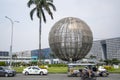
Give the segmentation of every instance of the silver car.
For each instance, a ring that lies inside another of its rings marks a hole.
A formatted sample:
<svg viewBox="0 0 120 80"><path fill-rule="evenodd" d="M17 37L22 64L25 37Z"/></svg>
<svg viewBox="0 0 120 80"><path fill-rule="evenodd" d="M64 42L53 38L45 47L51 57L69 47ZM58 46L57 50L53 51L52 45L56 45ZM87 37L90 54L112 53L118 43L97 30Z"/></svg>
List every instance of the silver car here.
<svg viewBox="0 0 120 80"><path fill-rule="evenodd" d="M15 76L16 75L16 71L11 69L7 67L0 66L0 76L6 76L4 77Z"/></svg>

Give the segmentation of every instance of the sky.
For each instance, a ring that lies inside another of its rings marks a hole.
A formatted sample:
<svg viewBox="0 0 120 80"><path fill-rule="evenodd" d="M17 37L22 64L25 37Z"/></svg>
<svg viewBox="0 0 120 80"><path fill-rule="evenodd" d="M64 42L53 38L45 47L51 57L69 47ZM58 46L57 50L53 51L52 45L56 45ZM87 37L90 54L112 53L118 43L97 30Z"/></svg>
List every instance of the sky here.
<svg viewBox="0 0 120 80"><path fill-rule="evenodd" d="M48 48L49 46L49 40L48 42L49 33L53 25L58 21L63 18L68 17L76 17L86 22L92 30L93 34L94 41L97 40L107 39L111 38L120 37L120 4L119 6L120 0L54 0L53 4L56 6L57 11L55 13L53 10L53 14L54 18L55 19L51 20L50 16L46 15L47 19L47 22L45 23L42 22L42 38L41 45L42 43L42 48ZM12 51L15 52L30 50L38 49L39 45L38 46L39 40L39 21L35 14L34 13L33 22L30 18L29 14L30 10L35 6L33 6L30 8L27 7L27 4L28 0L0 0L0 51L9 51L11 42L11 25L12 27L10 20L4 17L6 16L10 18L14 21L13 29L13 45L12 43L13 48ZM19 23L15 22L15 21L19 21Z"/></svg>

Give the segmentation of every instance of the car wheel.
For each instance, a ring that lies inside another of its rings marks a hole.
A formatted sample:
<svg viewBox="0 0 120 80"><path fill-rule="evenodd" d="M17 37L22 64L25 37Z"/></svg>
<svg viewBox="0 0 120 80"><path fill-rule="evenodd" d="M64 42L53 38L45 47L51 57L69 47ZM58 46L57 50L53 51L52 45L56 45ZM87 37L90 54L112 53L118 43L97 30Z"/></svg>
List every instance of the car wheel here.
<svg viewBox="0 0 120 80"><path fill-rule="evenodd" d="M8 77L10 75L7 73L5 73L5 77Z"/></svg>
<svg viewBox="0 0 120 80"><path fill-rule="evenodd" d="M77 77L80 77L81 76L80 73L77 73Z"/></svg>
<svg viewBox="0 0 120 80"><path fill-rule="evenodd" d="M27 72L25 72L25 75L29 75L29 73Z"/></svg>
<svg viewBox="0 0 120 80"><path fill-rule="evenodd" d="M40 74L41 75L45 74L41 71Z"/></svg>
<svg viewBox="0 0 120 80"><path fill-rule="evenodd" d="M103 72L102 75L103 77L107 77L107 73Z"/></svg>

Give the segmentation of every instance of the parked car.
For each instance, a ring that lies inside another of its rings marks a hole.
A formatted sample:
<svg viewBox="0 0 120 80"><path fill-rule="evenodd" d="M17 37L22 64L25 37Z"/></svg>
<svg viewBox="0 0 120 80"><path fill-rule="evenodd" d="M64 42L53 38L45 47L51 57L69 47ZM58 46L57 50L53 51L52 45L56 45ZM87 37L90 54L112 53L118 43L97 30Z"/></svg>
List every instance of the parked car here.
<svg viewBox="0 0 120 80"><path fill-rule="evenodd" d="M95 65L96 64L88 63L72 63L68 64L68 77L80 77L81 75L81 71L84 69L80 69L85 67L87 67L85 66L90 67L91 67Z"/></svg>
<svg viewBox="0 0 120 80"><path fill-rule="evenodd" d="M37 66L30 66L26 68L25 68L22 73L25 75L33 74L46 75L48 74L48 70L46 69L42 69Z"/></svg>
<svg viewBox="0 0 120 80"><path fill-rule="evenodd" d="M104 67L100 66L98 68L97 67L95 68L96 65L95 64L91 64L91 63L70 63L70 64L68 64L68 75L70 77L72 76L73 77L74 76L74 77L80 77L82 73L81 73L84 69L80 69L81 67L84 67L84 68L87 67L88 68L88 67L92 69L92 71L95 77L107 77L109 75L109 72ZM79 67L80 67L80 68ZM79 68L79 69L78 69Z"/></svg>
<svg viewBox="0 0 120 80"><path fill-rule="evenodd" d="M109 73L103 66L99 66L98 69L97 73L96 71L96 76L106 77L110 74Z"/></svg>
<svg viewBox="0 0 120 80"><path fill-rule="evenodd" d="M15 76L16 75L16 71L9 68L8 67L0 66L0 76L6 76L4 77Z"/></svg>

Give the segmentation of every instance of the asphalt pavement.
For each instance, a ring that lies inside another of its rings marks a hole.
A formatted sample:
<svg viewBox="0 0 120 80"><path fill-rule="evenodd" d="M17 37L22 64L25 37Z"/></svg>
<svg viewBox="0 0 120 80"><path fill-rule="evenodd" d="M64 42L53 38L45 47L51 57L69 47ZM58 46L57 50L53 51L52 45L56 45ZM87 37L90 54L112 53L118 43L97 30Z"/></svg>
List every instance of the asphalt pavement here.
<svg viewBox="0 0 120 80"><path fill-rule="evenodd" d="M18 74L14 77L0 77L0 80L80 80L80 77L68 77L67 74L55 74L41 75L43 76L39 75L28 75L26 76L22 74ZM107 77L97 77L97 80L120 80L120 74L111 74Z"/></svg>

